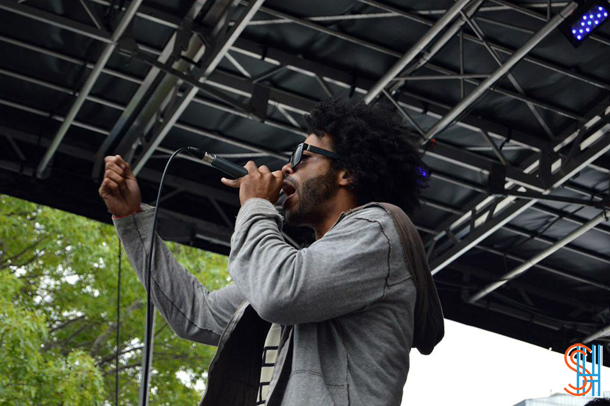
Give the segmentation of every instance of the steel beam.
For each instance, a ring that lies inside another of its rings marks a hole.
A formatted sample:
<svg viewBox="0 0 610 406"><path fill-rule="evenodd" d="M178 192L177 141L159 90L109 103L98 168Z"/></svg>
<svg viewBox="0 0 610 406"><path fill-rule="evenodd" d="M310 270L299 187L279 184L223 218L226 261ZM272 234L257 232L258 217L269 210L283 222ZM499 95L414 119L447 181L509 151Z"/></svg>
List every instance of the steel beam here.
<svg viewBox="0 0 610 406"><path fill-rule="evenodd" d="M438 145L441 150L446 149L452 153L444 153L432 152L432 154L436 154L446 160L448 159L454 162L460 163L462 166L482 172L488 171L490 162L486 158L478 157L474 155L469 155L459 150L446 148L442 143ZM239 88L243 89L241 95L249 95L247 85L246 88L235 84L239 80L230 79L230 75L222 74L226 78L222 80L226 90L226 84L228 84L231 89ZM536 190L540 188L533 177L530 177L530 181L519 181L516 179L520 184L525 185ZM288 98L286 92L283 93L284 99L290 106L295 106L295 98ZM306 111L313 105L313 101L309 101L302 108ZM468 162L478 162L474 157L478 159L479 164L472 165ZM295 64L295 60L283 61L289 63ZM273 55L273 52L269 52L269 56L283 56L281 55ZM328 74L331 73L328 68L324 73ZM305 66L305 60L299 64ZM294 58L298 62L300 58ZM226 112L231 109L225 108ZM212 102L205 102L209 105ZM235 114L237 111L230 111ZM215 107L220 107L217 103ZM458 157L454 156L456 154L460 155ZM187 129L191 131L192 127Z"/></svg>
<svg viewBox="0 0 610 406"><path fill-rule="evenodd" d="M483 42L486 49L500 67L502 65L502 61L497 52L491 48L484 33L477 23L471 19L466 15L462 13L463 17L479 39ZM527 102L526 103L528 107L542 128L552 140L554 138L554 134L544 119L537 110L533 103ZM512 85L518 92L520 94L525 97L525 93L523 89L512 73L508 72L507 77Z"/></svg>
<svg viewBox="0 0 610 406"><path fill-rule="evenodd" d="M528 201L519 200L515 201L515 197L507 197L502 200L505 209L510 203L510 207L502 211L496 216L490 219L485 215L473 222L474 230L470 232L468 236L431 262L432 274L437 273L456 259L514 218L536 203L536 198ZM586 149L572 162L567 165L562 171L555 174L552 182L544 193L546 194L567 181L571 175L585 167L610 149L610 135L607 134L610 129L610 124L606 124L585 139L581 145L587 145ZM467 221L469 216L462 216L458 221L453 223L450 229ZM480 203L490 203L489 197ZM604 114L610 113L610 106ZM571 135L567 135L563 138L571 138ZM590 121L595 121L596 116ZM563 144L559 141L558 145Z"/></svg>
<svg viewBox="0 0 610 406"><path fill-rule="evenodd" d="M132 139L143 133L143 128L147 127L153 116L167 99L167 95L179 80L174 77L167 77L157 68L153 66L149 70L141 84L106 138L98 150L92 172L92 176L95 180L101 172L104 157L109 149L121 135L123 140ZM170 58L175 59L175 49L184 46L177 43L179 31L187 29L189 33L188 49L183 52L186 57L196 62L202 57L204 48L203 44L197 36L193 37L190 31L193 22L207 1L203 0L196 0L187 13L181 25L172 35L158 57L159 62L166 64ZM173 65L175 69L186 70L189 64L183 60L176 60ZM129 146L122 148L118 147L115 153L125 156ZM159 90L166 92L159 97Z"/></svg>
<svg viewBox="0 0 610 406"><path fill-rule="evenodd" d="M584 338L582 341L585 344L605 337L610 336L610 324L602 329Z"/></svg>
<svg viewBox="0 0 610 406"><path fill-rule="evenodd" d="M223 202L238 207L237 200L230 193L211 188L196 182L192 182L172 175L167 175L166 180L168 186L175 187L182 187L197 195ZM572 279L576 281L592 285L603 289L610 290L610 287L605 286L590 280L572 275L567 273L538 263L536 266L546 271ZM64 144L59 147L59 152L82 159L93 161L94 157L92 152ZM0 127L0 132L4 133L8 133L17 140L23 142L34 145L38 142L38 137L15 130ZM139 178L152 182L157 182L160 178L160 173L145 168L140 174ZM506 254L480 245L475 248L491 252L501 256ZM525 260L510 254L507 257L513 260L524 262ZM7 169L19 172L24 169L17 165ZM41 143L42 147L49 145L50 141L42 138ZM435 232L432 230L423 230L427 232ZM440 209L452 210L443 207Z"/></svg>
<svg viewBox="0 0 610 406"><path fill-rule="evenodd" d="M598 288L610 293L610 286L600 282L585 278L545 265L539 263L533 266L550 273L557 275L575 282L577 282ZM494 254L498 256L522 263L527 262L527 259L517 256L513 254L509 254L481 244L480 244L473 248L479 250Z"/></svg>
<svg viewBox="0 0 610 406"><path fill-rule="evenodd" d="M183 19L179 17L161 10L149 7L145 5L140 5L136 14L138 18L171 28L176 29L183 23ZM86 0L90 2L108 7L112 6L119 11L126 11L130 4L130 1L121 2L120 5L116 5L109 0Z"/></svg>
<svg viewBox="0 0 610 406"><path fill-rule="evenodd" d="M465 22L464 15L471 17L478 11L482 3L480 0L475 2L465 11L460 11L462 17L456 20L452 26L446 30L439 40L428 50L413 64L407 69L402 77L398 81L398 83L393 84L390 89L390 94L394 94L404 84L404 80L413 79L413 77L410 77L413 73L426 64L430 65L429 61L452 39L459 33L460 35L460 40L463 40L463 30L462 28ZM463 48L460 42L460 54L461 58L460 63L460 74L451 76L465 76L463 69Z"/></svg>
<svg viewBox="0 0 610 406"><path fill-rule="evenodd" d="M553 245L558 241L551 238L536 234L524 229L507 224L502 229L518 235L523 236L529 239L541 242L548 245ZM573 246L565 245L562 249L575 254L599 261L610 265L610 257L598 254L588 250ZM430 199L421 199L425 206L432 207L442 211L460 215L467 214L462 210L454 208L442 203L429 200ZM587 222L578 222L579 226ZM600 231L597 227L592 230ZM429 233L434 234L434 229ZM474 247L479 249L480 246Z"/></svg>
<svg viewBox="0 0 610 406"><path fill-rule="evenodd" d="M251 90L251 86L248 86L244 81L238 80L226 74L218 75L225 78L219 84L224 86L220 88L227 89L227 88L242 90L237 94L245 95L249 95L248 90ZM302 103L303 99L301 98L298 100L293 97L289 97L287 93L285 92L278 96L290 106L295 107L299 110L306 111L313 106L314 101L308 101L304 104ZM280 57L283 63L293 64L291 66L298 64L298 69L302 69L305 67L312 68L312 64L292 56L290 60L286 59L287 55L283 55L272 50L270 50L267 57ZM489 165L487 162L482 165L475 166L475 170L486 171ZM453 160L457 162L468 162L473 160L461 156ZM521 182L521 184L527 185L535 189L538 187L535 182ZM331 69L325 69L323 74L333 74L332 77L342 78L333 73ZM213 106L213 102L205 102L205 104L220 108L220 105ZM462 155L462 151L453 151ZM480 158L479 161L485 161L485 158ZM465 166L472 167L472 165L464 164ZM225 108L225 112L232 109ZM231 111L234 115L237 111ZM237 83L239 83L247 86L245 87ZM253 52L247 51L251 54ZM212 80L210 83L214 83ZM450 156L448 159L452 159Z"/></svg>
<svg viewBox="0 0 610 406"><path fill-rule="evenodd" d="M443 206L441 209L451 213L456 214L444 225L429 233L433 236L439 235L444 229L448 227L460 217L470 216L470 211L485 198L489 197L486 189L476 184L455 178L449 175L433 171L430 176L435 179L462 187L480 193L484 197L475 199L464 206L461 210L451 209L447 206ZM582 225L589 220L555 209L537 204L530 209L554 217L560 217L565 221L577 225ZM610 236L610 228L599 226L594 229L603 234ZM574 188L574 192L582 194L586 196L591 196L593 192ZM567 190L572 189L572 186L568 184L561 185ZM593 199L601 202L602 198L598 196Z"/></svg>
<svg viewBox="0 0 610 406"><path fill-rule="evenodd" d="M437 141L436 145L426 151L426 155L433 157L442 161L451 163L454 165L487 175L491 172L492 166L496 162L486 157L454 147L444 142ZM545 188L540 179L533 175L524 172L511 166L506 167L506 180L516 184L540 192L544 191Z"/></svg>
<svg viewBox="0 0 610 406"><path fill-rule="evenodd" d="M79 93L77 98L56 134L52 143L43 156L36 170L36 175L41 178L47 166L65 135L75 119L86 98L100 75L103 69L117 45L117 41L121 38L135 14L142 1L143 0L133 0L111 37L112 42L107 44Z"/></svg>
<svg viewBox="0 0 610 406"><path fill-rule="evenodd" d="M545 61L530 55L525 57L523 60L549 70L559 73L563 75L603 89L610 90L610 84L599 81L595 79ZM385 11L389 11L395 13L401 17L413 21L429 26L433 25L434 21L423 17L415 12L408 12L375 0L357 0L363 3L370 5ZM492 42L487 42L494 50L510 56L516 51L514 50ZM482 46L484 46L483 42L475 36L465 33L462 37L466 40ZM569 3L556 3L555 6L566 7ZM509 9L507 7L502 9ZM486 8L480 8L483 10Z"/></svg>
<svg viewBox="0 0 610 406"><path fill-rule="evenodd" d="M570 13L576 9L578 3L572 2L553 18L518 50L488 78L485 80L438 122L425 134L428 141L434 137L448 126L478 100L486 91L503 77L541 41L549 35Z"/></svg>
<svg viewBox="0 0 610 406"><path fill-rule="evenodd" d="M206 81L211 74L213 72L242 32L246 27L248 21L250 21L261 6L264 0L253 0L241 15L239 20L230 32L205 57L205 65L201 68L201 72L197 80L201 82ZM197 87L190 86L184 96L178 101L173 109L166 114L163 122L155 132L147 146L134 164L134 174L137 174L143 167L156 148L163 140L177 120L189 104L199 91Z"/></svg>
<svg viewBox="0 0 610 406"><path fill-rule="evenodd" d="M577 298L562 294L526 283L517 280L513 280L510 285L522 292L524 292L553 302L572 306L579 310L594 314L601 312L608 309L607 307L592 304L584 302ZM478 267L474 267L470 265L460 264L460 266L453 266L452 269L463 274L465 277L474 276L480 279L490 279L490 273ZM464 289L469 289L470 285L466 285ZM464 297L467 292L464 291Z"/></svg>
<svg viewBox="0 0 610 406"><path fill-rule="evenodd" d="M316 75L326 78L329 82L346 89L350 89L355 85L355 91L360 94L366 94L368 88L374 83L361 78L354 78L342 71L277 50L259 45L240 38L232 50L252 58L261 59L273 65L284 64L291 70L314 77ZM537 150L546 148L546 142L527 134L474 117L467 117L456 125L474 131L485 130L493 137L503 139L510 136L512 143ZM400 103L402 107L415 112L437 118L441 117L448 108L440 103L403 91ZM0 36L0 40L14 45L80 65L84 64L84 62L74 58L11 38ZM104 67L104 73L138 84L142 83L141 79ZM423 109L421 101L427 104L429 108ZM93 64L87 64L88 68L93 69ZM301 105L298 110L306 111ZM292 107L283 104L283 108Z"/></svg>
<svg viewBox="0 0 610 406"><path fill-rule="evenodd" d="M423 35L386 73L371 88L367 94L363 99L365 103L369 103L378 96L385 87L410 63L435 40L435 39L451 22L472 0L459 0ZM483 0L476 0L480 4Z"/></svg>
<svg viewBox="0 0 610 406"><path fill-rule="evenodd" d="M365 95L375 82L359 77L354 77L347 73L304 58L292 55L280 50L266 47L244 39L239 39L232 50L254 59L262 60L273 65L286 65L288 69L313 77L318 75L333 84L344 89L353 89L356 93ZM508 137L510 132L511 143L537 150L545 149L549 144L545 141L520 131L507 128L476 117L467 117L455 125L477 132L485 130L494 138L504 139ZM438 119L449 109L440 103L427 99L422 103L423 99L417 95L407 92L402 92L399 102L402 107L414 112ZM426 110L422 106L425 102L427 106ZM304 110L308 108L299 107Z"/></svg>
<svg viewBox="0 0 610 406"><path fill-rule="evenodd" d="M597 225L606 220L606 213L602 210L598 215L582 226L567 235L548 248L538 254L513 270L503 275L499 280L488 285L468 298L468 303L474 303L505 284L506 283L528 271L531 267L552 254L564 246L582 235Z"/></svg>
<svg viewBox="0 0 610 406"><path fill-rule="evenodd" d="M112 36L104 30L98 29L82 23L77 22L67 18L33 7L25 5L9 0L0 0L0 9L48 24L64 30L70 31L107 44L111 44L115 42ZM134 5L137 9L138 4Z"/></svg>
<svg viewBox="0 0 610 406"><path fill-rule="evenodd" d="M598 129L602 121L602 117L610 113L610 108L605 104L601 104L599 108L592 111L588 114L585 120L585 124L579 129L575 131L566 130L563 135L546 148L547 150L559 154L561 149L570 143L575 141L579 133L584 130L590 132ZM437 229L437 233L433 238L437 240L445 235L444 230L452 230L459 226L470 219L470 214L462 216L453 216L444 221ZM479 211L495 200L491 197L486 195L477 198L467 204L468 210L475 209ZM538 155L532 155L521 165L521 169L526 173L531 173L538 169L540 163ZM558 160L552 164L555 165L560 164L564 160ZM471 185L464 185L474 190L480 191ZM512 187L512 185L507 184L506 189ZM428 239L426 242L428 244L432 242ZM602 103L606 102L604 97ZM513 201L514 199L509 200L509 202Z"/></svg>
<svg viewBox="0 0 610 406"><path fill-rule="evenodd" d="M223 220L231 228L227 228L200 219L165 209L161 212L175 219L201 226L195 237L212 243L230 247L230 240L233 224L218 205L219 202L239 208L239 200L235 194L204 185L200 183L187 180L167 173L165 179L165 184L170 187L187 190L194 195L209 199L220 214ZM41 139L37 136L0 126L0 132L9 135L22 142L34 145L48 146L51 142L46 139ZM58 147L58 151L67 155L93 162L95 154L81 148L63 144ZM5 162L0 160L0 168L30 176L33 172L33 168L25 167L21 164L16 164L12 162ZM161 178L161 173L144 167L137 178L152 182L159 182ZM296 248L301 248L300 244L287 234L282 232L285 239ZM193 160L198 164L207 166L202 160ZM173 152L161 147L160 151L167 153Z"/></svg>
<svg viewBox="0 0 610 406"><path fill-rule="evenodd" d="M380 9L389 11L399 17L404 18L429 26L433 25L434 21L421 16L428 15L444 14L448 10L442 10L428 11L424 10L408 12L373 0L359 0L360 2L371 5ZM563 75L603 89L610 90L610 84L603 83L593 78L536 58L532 56L526 56L523 60L528 62ZM142 6L139 13L137 15L141 18L174 28L179 26L180 20L173 16L155 9ZM490 46L497 51L510 56L515 50L490 42ZM345 39L351 42L366 46L367 42L350 36L339 33ZM499 10L510 10L510 7L504 6L496 7L480 7L480 12ZM307 27L329 34L334 35L334 31L327 32L325 27L313 23ZM475 36L469 34L465 34L464 39L483 46L484 44ZM401 54L380 46L379 51L399 58ZM299 23L300 19L290 15L286 15L285 21L292 23ZM569 3L565 2L552 3L552 7L564 7ZM105 0L88 0L99 4L108 5L111 4ZM539 5L525 5L529 8L535 8ZM269 8L263 9L269 11Z"/></svg>

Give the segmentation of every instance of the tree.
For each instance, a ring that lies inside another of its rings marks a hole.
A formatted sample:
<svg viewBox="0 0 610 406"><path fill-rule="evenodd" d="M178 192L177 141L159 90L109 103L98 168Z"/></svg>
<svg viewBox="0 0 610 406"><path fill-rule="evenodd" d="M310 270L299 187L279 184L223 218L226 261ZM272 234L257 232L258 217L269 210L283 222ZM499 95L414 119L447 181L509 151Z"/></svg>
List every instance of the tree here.
<svg viewBox="0 0 610 406"><path fill-rule="evenodd" d="M113 227L81 217L0 194L0 404L59 404L72 405L113 403L115 394L116 313L119 242ZM197 404L208 366L216 348L190 342L177 337L161 317L157 317L151 384L151 405ZM121 315L119 347L120 404L138 404L139 377L145 316L145 292L126 258L122 254ZM226 257L169 242L169 248L180 262L212 291L229 283Z"/></svg>

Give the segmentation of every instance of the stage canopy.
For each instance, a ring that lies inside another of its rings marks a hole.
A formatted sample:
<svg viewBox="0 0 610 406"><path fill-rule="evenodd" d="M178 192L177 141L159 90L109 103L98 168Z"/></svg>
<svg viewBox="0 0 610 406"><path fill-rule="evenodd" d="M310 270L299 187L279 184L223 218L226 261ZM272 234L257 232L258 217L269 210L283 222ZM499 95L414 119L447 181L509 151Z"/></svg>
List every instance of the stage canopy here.
<svg viewBox="0 0 610 406"><path fill-rule="evenodd" d="M0 192L108 222L111 217L97 194L105 156L119 154L131 161L147 203L154 201L162 170L171 151L189 144L244 165L249 159L277 170L286 163L291 150L307 136L303 116L317 101L334 95L390 104L421 139L432 176L421 207L413 217L425 244L447 318L562 352L572 343L605 343L605 364L610 366L610 228L603 207L607 205L610 174L610 68L610 24L601 27L575 48L561 32L562 22L576 7L576 3L552 1L457 0L405 1L389 0L285 1L173 0L121 1L109 0L0 0ZM237 192L220 184L220 173L192 158L178 159L166 179L159 232L165 238L227 255L239 201ZM304 248L313 241L309 230L285 227L286 240Z"/></svg>

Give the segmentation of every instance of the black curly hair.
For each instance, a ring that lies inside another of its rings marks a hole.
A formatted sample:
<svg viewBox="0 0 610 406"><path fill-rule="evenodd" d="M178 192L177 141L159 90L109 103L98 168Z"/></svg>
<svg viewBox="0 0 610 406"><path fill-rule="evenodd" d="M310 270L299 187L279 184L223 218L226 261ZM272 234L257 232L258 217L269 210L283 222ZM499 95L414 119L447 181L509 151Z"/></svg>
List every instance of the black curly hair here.
<svg viewBox="0 0 610 406"><path fill-rule="evenodd" d="M422 189L427 186L427 180L425 175L428 171L421 159L422 155L414 141L416 135L403 125L400 119L388 105L378 105L370 106L360 101L331 98L319 102L310 113L305 115L310 132L321 138L330 134L332 147L338 158L332 161L332 170L345 169L351 172L354 192L359 205L375 201L391 203L400 207L409 215L420 205L419 197Z"/></svg>

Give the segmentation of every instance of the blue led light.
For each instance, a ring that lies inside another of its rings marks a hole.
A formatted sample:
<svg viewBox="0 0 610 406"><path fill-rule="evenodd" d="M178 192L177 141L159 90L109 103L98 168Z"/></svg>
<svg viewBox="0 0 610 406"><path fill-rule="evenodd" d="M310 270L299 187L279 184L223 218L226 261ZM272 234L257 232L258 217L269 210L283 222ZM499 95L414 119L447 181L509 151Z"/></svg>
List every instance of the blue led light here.
<svg viewBox="0 0 610 406"><path fill-rule="evenodd" d="M417 169L420 174L424 180L417 183L419 183L424 184L427 179L428 179L429 173L424 167L418 167Z"/></svg>
<svg viewBox="0 0 610 406"><path fill-rule="evenodd" d="M608 10L604 7L597 5L595 5L578 18L577 20L573 21L572 26L570 29L572 33L572 38L579 41L579 42L587 38L600 24L604 23L608 16Z"/></svg>

